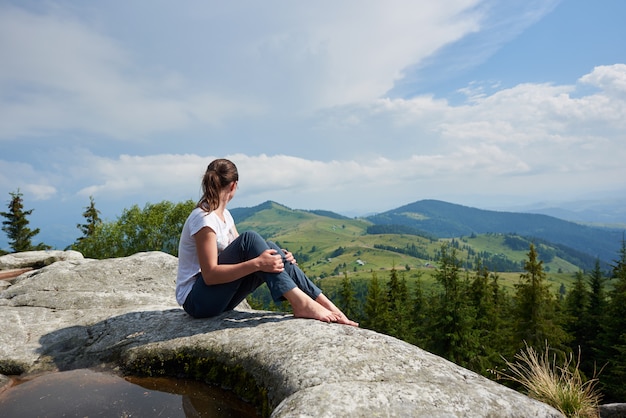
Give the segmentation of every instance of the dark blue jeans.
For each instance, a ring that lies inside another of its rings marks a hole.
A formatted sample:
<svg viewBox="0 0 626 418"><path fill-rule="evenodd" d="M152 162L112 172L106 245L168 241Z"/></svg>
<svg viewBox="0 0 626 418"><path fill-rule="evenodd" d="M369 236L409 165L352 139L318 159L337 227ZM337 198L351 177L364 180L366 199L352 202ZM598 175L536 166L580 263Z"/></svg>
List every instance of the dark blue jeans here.
<svg viewBox="0 0 626 418"><path fill-rule="evenodd" d="M212 317L233 309L251 293L262 284L266 283L275 302L285 301L284 293L297 287L314 300L321 294L321 290L314 284L310 280L299 267L286 261L284 252L277 245L270 241L266 241L256 232L248 231L242 233L225 249L218 255L218 264L235 264L255 258L269 248L275 249L282 255L285 268L283 272L277 273L256 272L229 283L208 285L204 281L202 275L198 273L192 289L185 301L183 307L186 312L192 316L198 318Z"/></svg>

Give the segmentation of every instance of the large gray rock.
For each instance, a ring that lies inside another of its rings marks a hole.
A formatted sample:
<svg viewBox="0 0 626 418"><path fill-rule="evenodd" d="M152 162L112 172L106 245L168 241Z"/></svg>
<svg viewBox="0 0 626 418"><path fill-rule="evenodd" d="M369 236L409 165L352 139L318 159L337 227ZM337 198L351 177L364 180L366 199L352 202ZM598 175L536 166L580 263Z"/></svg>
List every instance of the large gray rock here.
<svg viewBox="0 0 626 418"><path fill-rule="evenodd" d="M31 251L9 254L0 256L0 270L18 269L27 267L40 268L51 264L58 261L73 260L78 260L83 259L83 255L79 252L75 251L46 250L44 251Z"/></svg>
<svg viewBox="0 0 626 418"><path fill-rule="evenodd" d="M556 410L414 346L368 330L295 318L290 315L241 308L212 319L193 320L176 305L174 297L176 258L163 253L151 252L123 258L96 261L79 258L58 262L17 277L0 295L0 373L7 374L104 366L116 368L123 372L159 375L186 376L224 385L251 400L273 417L402 416L457 417L561 417Z"/></svg>

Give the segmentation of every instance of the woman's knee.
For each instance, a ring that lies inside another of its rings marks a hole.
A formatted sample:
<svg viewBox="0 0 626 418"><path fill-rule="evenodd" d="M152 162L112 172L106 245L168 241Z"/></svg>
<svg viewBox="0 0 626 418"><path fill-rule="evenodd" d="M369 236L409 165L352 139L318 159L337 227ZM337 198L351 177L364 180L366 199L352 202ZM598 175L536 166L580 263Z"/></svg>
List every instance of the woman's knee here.
<svg viewBox="0 0 626 418"><path fill-rule="evenodd" d="M254 252L258 254L269 248L268 244L265 240L261 235L254 231L246 231L242 233L241 232L240 236L243 247Z"/></svg>
<svg viewBox="0 0 626 418"><path fill-rule="evenodd" d="M266 243L264 239L260 234L255 231L245 231L240 234L241 239L251 243L253 243L261 242Z"/></svg>
<svg viewBox="0 0 626 418"><path fill-rule="evenodd" d="M272 241L266 241L266 243L270 249L271 248L274 249L278 251L282 254L282 249L276 244Z"/></svg>

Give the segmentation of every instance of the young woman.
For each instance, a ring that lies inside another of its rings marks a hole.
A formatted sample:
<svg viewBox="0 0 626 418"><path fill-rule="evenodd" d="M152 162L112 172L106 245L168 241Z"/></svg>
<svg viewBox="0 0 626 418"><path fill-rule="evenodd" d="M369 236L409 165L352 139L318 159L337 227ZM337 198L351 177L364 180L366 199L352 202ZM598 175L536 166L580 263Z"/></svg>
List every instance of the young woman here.
<svg viewBox="0 0 626 418"><path fill-rule="evenodd" d="M350 320L313 284L296 264L292 254L277 247L274 243L266 241L256 232L238 233L233 219L226 206L234 196L237 189L238 173L236 166L230 160L218 159L209 164L202 181L203 196L184 224L179 244L179 262L176 287L176 297L178 302L190 316L199 318L216 316L225 311L232 310L262 283L266 283L274 300L278 302L285 300L289 301L295 317L316 319L322 321L358 326L356 322Z"/></svg>

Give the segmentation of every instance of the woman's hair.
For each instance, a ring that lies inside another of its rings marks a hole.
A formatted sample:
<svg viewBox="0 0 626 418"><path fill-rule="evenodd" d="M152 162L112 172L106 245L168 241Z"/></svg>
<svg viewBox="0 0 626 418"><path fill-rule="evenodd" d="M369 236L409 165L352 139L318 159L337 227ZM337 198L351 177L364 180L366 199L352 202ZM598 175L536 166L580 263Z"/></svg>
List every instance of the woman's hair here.
<svg viewBox="0 0 626 418"><path fill-rule="evenodd" d="M209 164L202 180L202 187L203 195L197 206L206 211L213 211L219 206L220 200L220 192L231 183L238 180L238 172L234 163L226 159L216 159Z"/></svg>

